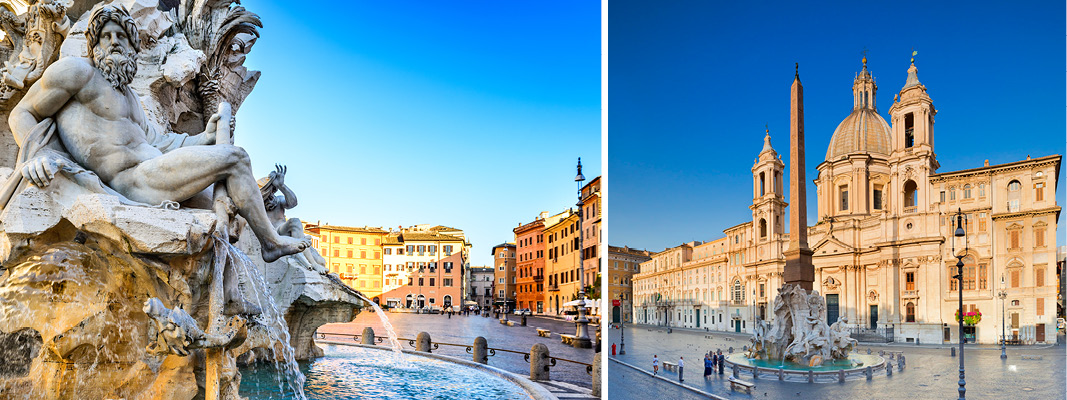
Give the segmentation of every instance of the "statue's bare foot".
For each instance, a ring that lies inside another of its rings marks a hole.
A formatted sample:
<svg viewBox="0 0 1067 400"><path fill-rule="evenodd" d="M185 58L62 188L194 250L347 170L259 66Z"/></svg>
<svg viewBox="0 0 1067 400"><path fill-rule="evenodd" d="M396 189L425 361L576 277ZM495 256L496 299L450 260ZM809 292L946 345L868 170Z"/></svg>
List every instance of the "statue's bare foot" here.
<svg viewBox="0 0 1067 400"><path fill-rule="evenodd" d="M311 239L300 239L284 236L279 236L277 243L263 242L262 257L266 262L273 262L284 256L295 254L300 252L311 246Z"/></svg>

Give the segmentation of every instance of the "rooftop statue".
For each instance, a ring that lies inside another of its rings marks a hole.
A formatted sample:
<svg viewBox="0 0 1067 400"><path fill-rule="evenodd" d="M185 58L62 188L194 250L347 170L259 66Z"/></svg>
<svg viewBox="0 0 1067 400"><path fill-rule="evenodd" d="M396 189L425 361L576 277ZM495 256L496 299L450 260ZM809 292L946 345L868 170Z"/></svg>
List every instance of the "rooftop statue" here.
<svg viewBox="0 0 1067 400"><path fill-rule="evenodd" d="M260 198L247 153L242 148L227 144L215 144L220 114L211 116L202 134L194 135L155 131L148 125L138 97L129 86L137 70L136 56L140 45L137 26L124 8L104 5L93 12L87 31L89 58L64 57L49 66L10 113L9 124L21 152L27 152L19 169L21 177L40 187L47 187L57 172L82 167L95 175L104 186L134 202L156 205L185 202L219 181L223 184L238 213L245 218L261 244L263 258L267 263L310 247L310 241L279 235L269 220Z"/></svg>

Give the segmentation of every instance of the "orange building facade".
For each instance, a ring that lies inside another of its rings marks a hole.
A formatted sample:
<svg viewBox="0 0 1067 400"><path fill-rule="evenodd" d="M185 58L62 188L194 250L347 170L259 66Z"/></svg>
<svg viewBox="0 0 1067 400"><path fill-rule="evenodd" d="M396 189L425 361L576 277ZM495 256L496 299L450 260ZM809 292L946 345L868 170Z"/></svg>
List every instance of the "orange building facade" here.
<svg viewBox="0 0 1067 400"><path fill-rule="evenodd" d="M545 261L544 252L545 248L543 232L546 213L542 213L539 217L532 222L521 225L513 230L516 243L516 258L517 270L516 274L517 308L522 309L528 308L534 313L539 314L544 313L544 275Z"/></svg>

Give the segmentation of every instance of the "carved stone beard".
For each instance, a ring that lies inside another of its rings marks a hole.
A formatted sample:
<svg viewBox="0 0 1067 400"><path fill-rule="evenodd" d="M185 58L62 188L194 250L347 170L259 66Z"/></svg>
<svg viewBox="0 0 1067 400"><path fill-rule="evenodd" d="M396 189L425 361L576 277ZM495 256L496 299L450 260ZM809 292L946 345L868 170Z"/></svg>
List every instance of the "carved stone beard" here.
<svg viewBox="0 0 1067 400"><path fill-rule="evenodd" d="M99 69L110 84L116 89L121 89L127 86L133 79L137 72L136 51L120 48L120 53L113 53L100 46L94 47L93 56L94 65Z"/></svg>

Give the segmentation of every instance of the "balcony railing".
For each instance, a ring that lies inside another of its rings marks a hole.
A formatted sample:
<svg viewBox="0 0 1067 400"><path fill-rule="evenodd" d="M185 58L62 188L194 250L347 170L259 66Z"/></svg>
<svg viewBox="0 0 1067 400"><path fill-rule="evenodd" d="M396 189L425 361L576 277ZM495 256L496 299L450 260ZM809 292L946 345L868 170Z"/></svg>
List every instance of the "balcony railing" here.
<svg viewBox="0 0 1067 400"><path fill-rule="evenodd" d="M902 294L903 299L904 298L918 298L919 294L917 290L904 290Z"/></svg>
<svg viewBox="0 0 1067 400"><path fill-rule="evenodd" d="M534 281L540 282L544 280L544 275L542 274L538 274L540 275L534 275L533 277Z"/></svg>
<svg viewBox="0 0 1067 400"><path fill-rule="evenodd" d="M547 286L548 291L552 292L553 291L559 291L559 288L557 284L551 284Z"/></svg>
<svg viewBox="0 0 1067 400"><path fill-rule="evenodd" d="M904 213L915 213L917 210L917 206L905 206L903 209Z"/></svg>

